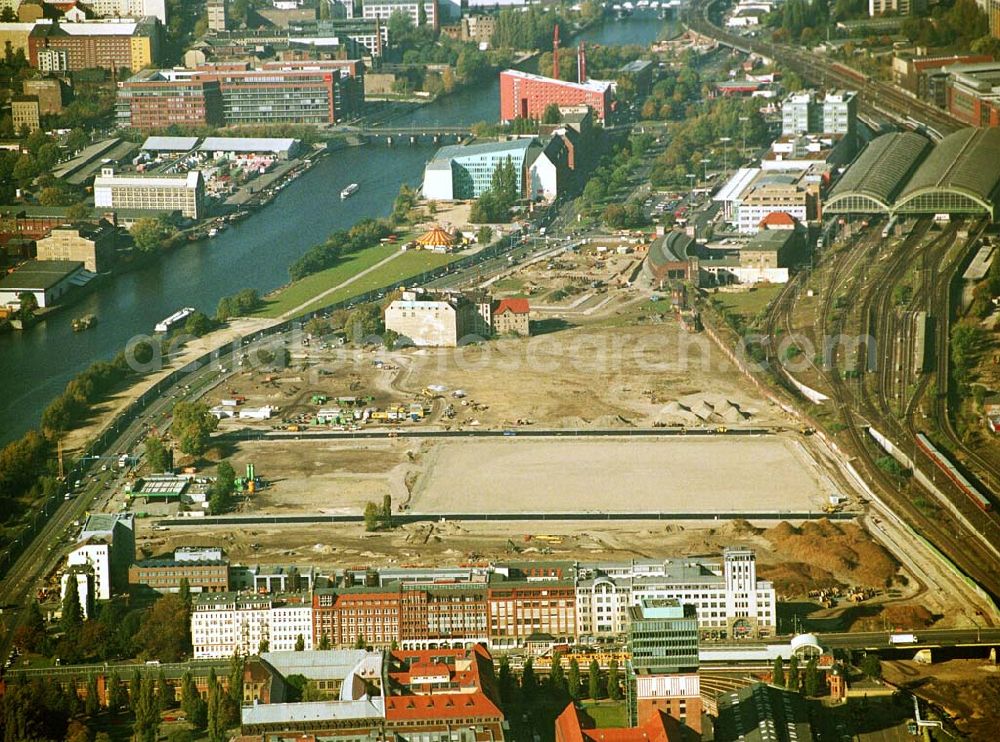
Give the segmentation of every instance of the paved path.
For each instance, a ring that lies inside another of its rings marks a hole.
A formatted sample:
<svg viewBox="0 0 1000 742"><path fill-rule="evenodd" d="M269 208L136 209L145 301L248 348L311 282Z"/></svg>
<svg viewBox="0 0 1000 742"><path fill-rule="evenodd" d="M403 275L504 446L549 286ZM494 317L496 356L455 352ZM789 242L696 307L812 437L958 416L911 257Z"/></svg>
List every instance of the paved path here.
<svg viewBox="0 0 1000 742"><path fill-rule="evenodd" d="M348 279L310 298L301 304L281 314L279 320L286 320L296 316L305 312L306 308L336 291L353 283L362 277L380 268L391 261L394 260L402 254L402 250L397 250L387 257L368 268L354 275Z"/></svg>

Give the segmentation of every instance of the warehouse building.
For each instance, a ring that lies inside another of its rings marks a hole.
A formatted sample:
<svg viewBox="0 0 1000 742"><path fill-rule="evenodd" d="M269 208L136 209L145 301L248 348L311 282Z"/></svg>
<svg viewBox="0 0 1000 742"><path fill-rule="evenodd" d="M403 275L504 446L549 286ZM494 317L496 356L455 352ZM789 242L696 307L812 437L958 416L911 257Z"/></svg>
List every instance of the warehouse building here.
<svg viewBox="0 0 1000 742"><path fill-rule="evenodd" d="M114 260L118 236L118 229L105 220L101 220L97 225L83 224L72 226L61 226L52 230L47 237L37 241L37 256L39 260L72 261L81 261L87 271L98 273L109 271Z"/></svg>
<svg viewBox="0 0 1000 742"><path fill-rule="evenodd" d="M71 23L37 22L28 37L28 58L32 66L41 69L39 55L44 52L53 52L65 56L59 66L65 65L65 71L78 71L92 68L140 70L159 61L161 28L158 20L154 16L135 21L117 20L86 21Z"/></svg>
<svg viewBox="0 0 1000 742"><path fill-rule="evenodd" d="M102 208L170 212L179 212L184 216L194 219L201 218L204 207L204 183L200 171L193 171L179 175L148 175L138 174L116 175L113 168L102 168L101 174L95 178L94 185L95 207Z"/></svg>
<svg viewBox="0 0 1000 742"><path fill-rule="evenodd" d="M242 157L258 155L272 156L276 159L285 160L295 157L301 148L301 140L289 138L257 138L235 137L206 137L198 149L216 159L236 159Z"/></svg>
<svg viewBox="0 0 1000 742"><path fill-rule="evenodd" d="M191 593L209 593L226 592L229 588L228 561L219 559L210 559L194 560L172 558L174 559L152 559L140 560L129 567L129 583L131 587L145 586L159 593L176 593L180 591L182 581L186 579Z"/></svg>
<svg viewBox="0 0 1000 742"><path fill-rule="evenodd" d="M0 278L0 306L19 307L21 293L30 293L34 295L39 308L51 307L71 289L84 284L94 276L85 271L83 262L58 260L36 260L27 263L17 270Z"/></svg>

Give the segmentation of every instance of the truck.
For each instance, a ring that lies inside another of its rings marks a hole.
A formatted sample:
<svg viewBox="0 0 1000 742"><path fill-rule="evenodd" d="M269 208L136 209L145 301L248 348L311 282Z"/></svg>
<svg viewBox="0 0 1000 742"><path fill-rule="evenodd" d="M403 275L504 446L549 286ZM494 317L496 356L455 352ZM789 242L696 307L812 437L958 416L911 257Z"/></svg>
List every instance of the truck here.
<svg viewBox="0 0 1000 742"><path fill-rule="evenodd" d="M918 643L918 639L913 633L906 633L902 634L891 634L889 638L889 643L893 645L899 645L914 644Z"/></svg>

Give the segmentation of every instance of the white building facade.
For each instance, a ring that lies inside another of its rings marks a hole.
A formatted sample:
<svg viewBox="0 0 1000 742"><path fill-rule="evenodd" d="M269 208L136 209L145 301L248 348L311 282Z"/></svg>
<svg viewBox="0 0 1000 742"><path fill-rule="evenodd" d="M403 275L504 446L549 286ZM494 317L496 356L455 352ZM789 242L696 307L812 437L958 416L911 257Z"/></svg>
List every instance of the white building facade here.
<svg viewBox="0 0 1000 742"><path fill-rule="evenodd" d="M773 583L756 580L754 552L746 549L726 549L721 570L719 565L677 561L579 565L576 589L578 632L582 640L625 635L629 625L629 609L648 599L672 599L695 606L700 631L704 634L729 637L770 635L776 632L776 599Z"/></svg>
<svg viewBox="0 0 1000 742"><path fill-rule="evenodd" d="M112 168L104 168L94 182L95 208L130 209L171 212L178 211L184 216L195 219L201 216L204 199L204 184L200 171L191 171L183 175L116 175Z"/></svg>
<svg viewBox="0 0 1000 742"><path fill-rule="evenodd" d="M264 641L269 651L293 651L299 636L303 638L305 650L312 649L312 606L307 596L302 596L302 602L292 602L266 595L226 593L204 594L193 596L191 631L194 658L221 658L230 657L237 652L244 656L258 654Z"/></svg>

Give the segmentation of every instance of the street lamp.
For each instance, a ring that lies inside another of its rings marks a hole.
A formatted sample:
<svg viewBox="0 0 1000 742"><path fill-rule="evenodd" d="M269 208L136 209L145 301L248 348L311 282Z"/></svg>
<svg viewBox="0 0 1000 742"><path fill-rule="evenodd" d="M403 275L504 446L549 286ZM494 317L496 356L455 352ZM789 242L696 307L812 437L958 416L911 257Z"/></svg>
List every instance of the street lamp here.
<svg viewBox="0 0 1000 742"><path fill-rule="evenodd" d="M724 166L723 177L725 177L728 171L728 144L732 139L729 137L722 137L718 140L723 144L724 162Z"/></svg>
<svg viewBox="0 0 1000 742"><path fill-rule="evenodd" d="M707 181L707 165L710 161L711 160L707 158L703 158L701 161L704 167L704 180Z"/></svg>

